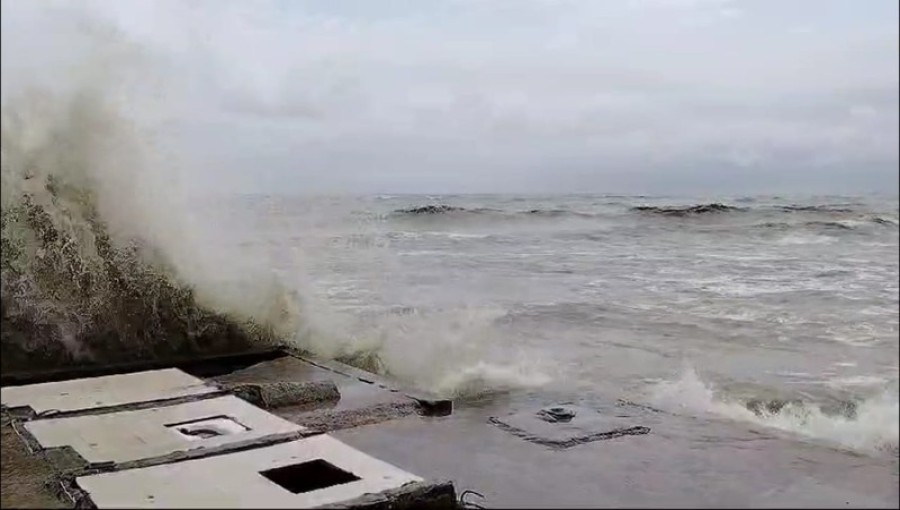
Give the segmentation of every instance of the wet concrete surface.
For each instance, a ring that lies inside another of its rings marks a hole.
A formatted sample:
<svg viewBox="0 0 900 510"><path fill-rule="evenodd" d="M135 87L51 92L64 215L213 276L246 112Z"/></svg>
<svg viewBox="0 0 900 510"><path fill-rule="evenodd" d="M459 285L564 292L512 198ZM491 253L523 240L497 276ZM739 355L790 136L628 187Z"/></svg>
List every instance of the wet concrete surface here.
<svg viewBox="0 0 900 510"><path fill-rule="evenodd" d="M764 431L748 429L740 425L653 413L640 417L651 429L651 433L598 441L560 450L529 442L487 423L489 418L504 411L488 407L460 408L449 417L437 418L411 417L337 432L333 435L349 444L427 477L442 476L454 480L458 491L473 490L485 495L484 507L854 507L897 508L898 498L896 459L885 458L882 462L818 445L804 444Z"/></svg>
<svg viewBox="0 0 900 510"><path fill-rule="evenodd" d="M495 395L478 402L458 403L452 415L440 417L424 416L418 401L395 389L341 374L293 357L282 357L215 378L216 382L333 382L339 389L341 399L308 406L288 406L270 410L288 420L326 433L366 453L429 480L453 480L458 494L470 489L485 495L485 500L472 499L483 506L544 508L577 507L808 507L897 508L899 498L897 456L867 457L824 445L804 442L769 429L755 428L743 424L679 416L611 399L566 401L558 395L543 400L532 395ZM20 473L21 487L37 487L53 473L10 449L4 427L4 507L19 494L31 499L30 507L39 506L49 496L37 488L28 495L17 489L6 495L8 473ZM575 418L557 424L535 417L541 408L562 403L578 412ZM560 447L528 439L532 436L557 440L575 437L593 437L590 441ZM636 435L611 435L602 433L634 426L649 429ZM524 435L496 425L500 422L514 425ZM25 466L19 469L6 460L11 450L13 462Z"/></svg>
<svg viewBox="0 0 900 510"><path fill-rule="evenodd" d="M319 367L297 358L288 356L275 360L261 363L216 379L217 382L265 383L282 381L299 382L333 382L339 391L339 399L270 409L276 415L320 432L326 432L375 423L415 414L420 411L420 407L415 400L398 391Z"/></svg>
<svg viewBox="0 0 900 510"><path fill-rule="evenodd" d="M215 379L216 381L232 383L243 382L263 383L268 382L334 382L341 397L336 400L316 406L315 409L327 409L333 412L339 412L363 409L386 404L406 404L414 401L399 392L390 390L352 377L346 377L329 370L315 366L297 358L286 356L276 360L263 362ZM280 411L289 414L291 410ZM297 414L303 409L296 409Z"/></svg>

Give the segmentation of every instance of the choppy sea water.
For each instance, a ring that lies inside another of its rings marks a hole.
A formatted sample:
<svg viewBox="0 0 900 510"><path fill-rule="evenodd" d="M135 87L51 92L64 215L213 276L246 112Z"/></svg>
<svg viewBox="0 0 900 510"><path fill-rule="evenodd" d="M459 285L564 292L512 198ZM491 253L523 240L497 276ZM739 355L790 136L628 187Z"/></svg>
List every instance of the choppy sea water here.
<svg viewBox="0 0 900 510"><path fill-rule="evenodd" d="M272 270L273 278L292 289L312 331L296 341L323 354L334 354L336 348L368 355L368 366L428 390L455 396L462 406L498 396L540 400L542 395L632 400L669 412L772 429L800 443L896 459L898 446L898 199L893 197L793 196L728 197L530 196L479 195L447 196L293 197L295 196L231 196L210 202L203 212L227 227L228 236L216 236L217 250Z"/></svg>

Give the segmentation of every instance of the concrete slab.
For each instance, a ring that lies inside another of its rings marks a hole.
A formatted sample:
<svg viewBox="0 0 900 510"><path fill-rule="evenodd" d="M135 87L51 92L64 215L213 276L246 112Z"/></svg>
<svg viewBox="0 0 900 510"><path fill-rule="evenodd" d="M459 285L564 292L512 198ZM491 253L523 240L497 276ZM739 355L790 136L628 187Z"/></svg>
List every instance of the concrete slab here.
<svg viewBox="0 0 900 510"><path fill-rule="evenodd" d="M44 448L70 446L89 463L124 462L155 458L181 451L216 448L232 443L244 442L272 435L300 432L305 428L268 413L234 396L226 396L217 398L147 409L63 418L36 420L25 423L25 428Z"/></svg>
<svg viewBox="0 0 900 510"><path fill-rule="evenodd" d="M216 382L225 387L243 384L289 383L310 385L331 384L336 388L337 399L312 399L305 404L274 407L270 411L289 420L309 427L320 432L325 432L387 420L419 413L420 403L400 392L322 367L292 356L286 357L260 363L226 375L217 377Z"/></svg>
<svg viewBox="0 0 900 510"><path fill-rule="evenodd" d="M194 377L180 370L169 369L121 374L100 377L53 382L22 386L4 387L0 390L0 401L3 405L12 408L29 406L37 415L50 411L68 412L199 395L219 391L215 387L205 384L203 380Z"/></svg>
<svg viewBox="0 0 900 510"><path fill-rule="evenodd" d="M141 507L146 508L229 508L255 507L278 508L311 508L354 500L367 494L384 492L418 482L422 479L363 453L327 435L320 435L278 445L200 459L136 469L79 477L76 482L99 508ZM343 483L323 487L329 479ZM279 484L296 484L291 490ZM305 492L292 491L313 488ZM289 467L296 471L278 469Z"/></svg>
<svg viewBox="0 0 900 510"><path fill-rule="evenodd" d="M412 400L401 393L375 384L363 381L356 377L339 373L293 356L288 356L275 360L263 362L215 379L219 383L228 386L240 383L258 383L281 382L306 383L331 383L337 386L339 398L332 401L324 401L316 408L328 408L334 411L343 411L361 409L378 405L407 402Z"/></svg>
<svg viewBox="0 0 900 510"><path fill-rule="evenodd" d="M390 391L399 393L417 402L425 414L433 416L446 416L452 413L453 405L452 399L437 396L430 393L403 385L398 381L388 379L346 364L334 360L322 359L313 359L298 352L291 352L291 355L305 362L325 369L372 385ZM342 387L341 394L345 393Z"/></svg>
<svg viewBox="0 0 900 510"><path fill-rule="evenodd" d="M612 407L603 412L597 409L574 405L562 405L531 409L502 417L492 417L489 421L500 428L528 441L556 448L566 448L590 442L630 435L639 435L646 434L651 430L647 427L637 424L635 417L621 410Z"/></svg>

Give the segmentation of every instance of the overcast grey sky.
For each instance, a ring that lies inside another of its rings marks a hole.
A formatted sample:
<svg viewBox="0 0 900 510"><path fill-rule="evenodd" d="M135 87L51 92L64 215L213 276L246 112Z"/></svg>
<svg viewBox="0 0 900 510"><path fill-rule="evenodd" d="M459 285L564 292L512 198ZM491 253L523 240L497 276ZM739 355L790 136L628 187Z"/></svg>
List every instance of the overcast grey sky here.
<svg viewBox="0 0 900 510"><path fill-rule="evenodd" d="M357 0L287 1L191 0L55 1L3 0L3 89L40 67L79 60L81 52L64 34L76 11L116 27L160 63L155 82L172 119L167 125L191 161L189 181L223 191L476 192L587 192L666 193L896 190L898 169L898 6L897 0L428 0L383 1Z"/></svg>

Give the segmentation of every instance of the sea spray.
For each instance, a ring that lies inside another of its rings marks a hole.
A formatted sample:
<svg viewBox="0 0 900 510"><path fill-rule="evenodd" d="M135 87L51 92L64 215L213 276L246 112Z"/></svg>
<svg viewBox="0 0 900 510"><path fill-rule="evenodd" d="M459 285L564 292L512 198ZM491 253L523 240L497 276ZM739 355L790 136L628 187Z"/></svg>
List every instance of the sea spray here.
<svg viewBox="0 0 900 510"><path fill-rule="evenodd" d="M95 18L76 4L54 3L53 8L31 9L24 3L3 3L4 20L15 14L19 25L4 26L3 64L2 133L2 364L5 371L220 353L266 344L288 344L324 357L331 357L444 394L467 395L541 383L545 379L528 358L510 360L499 347L496 317L471 310L420 311L405 317L381 316L373 325L366 318L336 310L312 293L313 280L302 263L285 270L274 262L281 254L237 250L229 244L235 228L221 216L207 214L209 204L192 194L216 178L216 170L191 137L179 138L205 109L215 110L214 100L190 94L176 55L161 55ZM402 272L402 263L387 249L376 247L366 255L380 255L375 272ZM298 257L310 249L308 236L286 232L299 240Z"/></svg>
<svg viewBox="0 0 900 510"><path fill-rule="evenodd" d="M13 370L219 353L277 341L284 332L295 329L295 315L284 295L266 281L239 289L213 288L208 254L193 238L178 180L177 162L158 148L151 124L142 113L155 104L139 80L156 72L141 56L139 49L113 30L90 23L71 23L68 30L54 33L37 30L61 24L50 9L46 16L33 19L36 37L71 39L72 45L59 44L53 47L81 48L82 54L71 55L79 64L43 71L31 84L22 82L28 73L7 78L8 69L16 67L5 62L2 114L2 323L2 369ZM234 267L220 263L215 270L226 272ZM232 298L238 294L245 300L239 304Z"/></svg>

